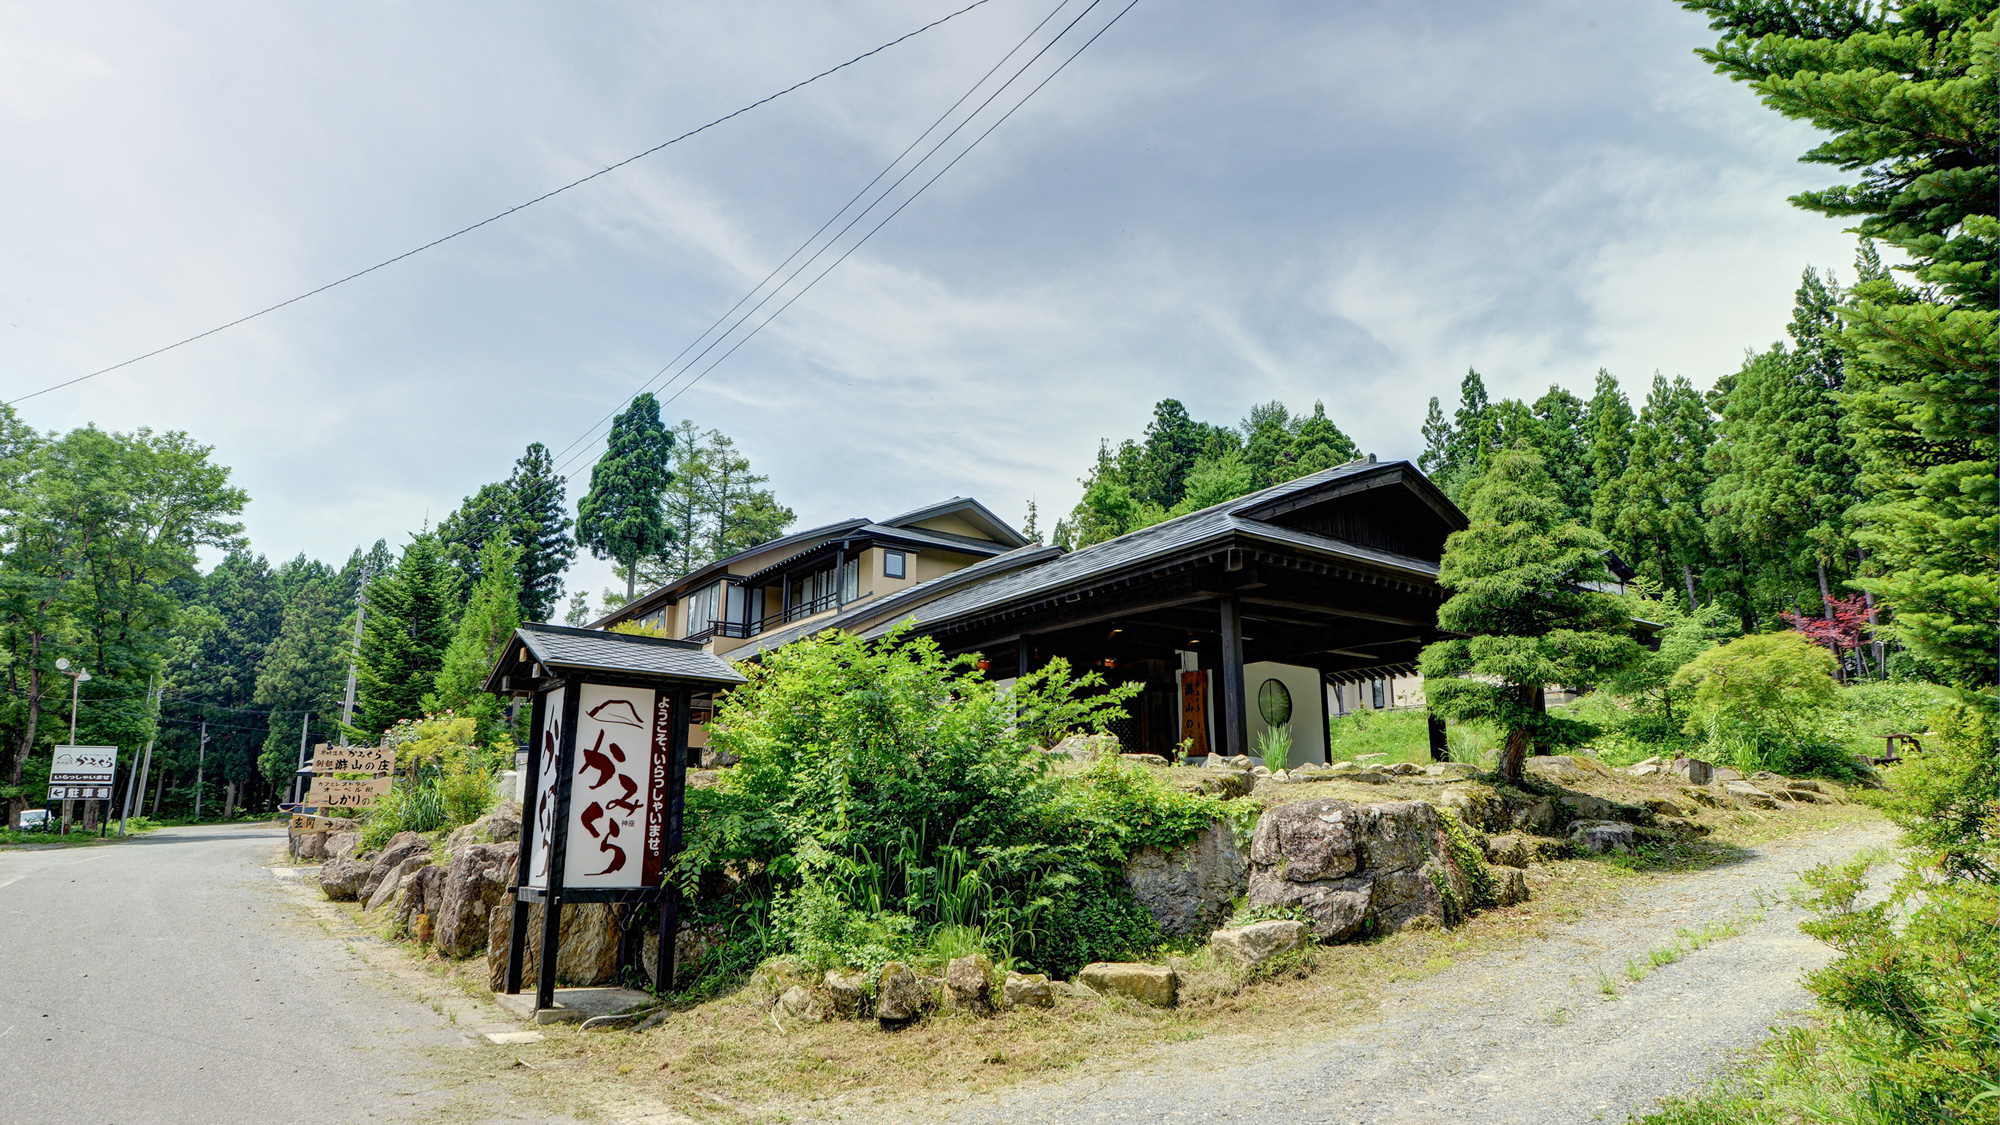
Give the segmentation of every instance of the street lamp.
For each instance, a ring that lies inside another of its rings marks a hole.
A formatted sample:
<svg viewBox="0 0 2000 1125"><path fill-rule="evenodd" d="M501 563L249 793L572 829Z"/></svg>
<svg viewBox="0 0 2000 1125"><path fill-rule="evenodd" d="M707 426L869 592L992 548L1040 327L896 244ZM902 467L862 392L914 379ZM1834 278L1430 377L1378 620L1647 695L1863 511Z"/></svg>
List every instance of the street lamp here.
<svg viewBox="0 0 2000 1125"><path fill-rule="evenodd" d="M66 657L59 657L55 662L56 670L72 677L72 706L70 720L70 745L75 746L78 705L78 691L81 682L87 681L92 678L86 669L79 667L73 672L70 671L71 663ZM71 819L72 801L66 798L63 803L62 824L62 833L67 836Z"/></svg>

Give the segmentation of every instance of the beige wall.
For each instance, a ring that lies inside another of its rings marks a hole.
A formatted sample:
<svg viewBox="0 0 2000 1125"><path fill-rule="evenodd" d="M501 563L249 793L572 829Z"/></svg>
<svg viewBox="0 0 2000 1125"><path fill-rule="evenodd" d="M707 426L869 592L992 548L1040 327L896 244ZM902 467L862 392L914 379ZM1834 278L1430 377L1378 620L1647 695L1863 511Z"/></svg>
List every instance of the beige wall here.
<svg viewBox="0 0 2000 1125"><path fill-rule="evenodd" d="M910 526L984 540L992 541L990 536L956 515L944 514L921 521Z"/></svg>
<svg viewBox="0 0 2000 1125"><path fill-rule="evenodd" d="M927 550L915 556L916 566L914 570L918 581L926 581L963 568L981 560L975 556L942 550Z"/></svg>
<svg viewBox="0 0 2000 1125"><path fill-rule="evenodd" d="M1247 731L1250 742L1247 752L1255 758L1259 739L1268 728L1259 706L1258 691L1266 680L1275 679L1285 685L1291 697L1291 717L1287 725L1293 738L1288 767L1313 762L1325 762L1327 754L1327 721L1321 674L1315 669L1269 662L1246 664L1244 673ZM1219 705L1219 699L1213 699L1212 706Z"/></svg>

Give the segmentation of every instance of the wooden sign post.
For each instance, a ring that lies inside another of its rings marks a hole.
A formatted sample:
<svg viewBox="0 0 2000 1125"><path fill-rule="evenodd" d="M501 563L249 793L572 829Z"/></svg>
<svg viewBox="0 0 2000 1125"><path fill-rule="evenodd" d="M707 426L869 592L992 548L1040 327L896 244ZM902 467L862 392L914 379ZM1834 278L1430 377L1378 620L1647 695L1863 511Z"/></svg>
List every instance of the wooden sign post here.
<svg viewBox="0 0 2000 1125"><path fill-rule="evenodd" d="M692 694L743 683L744 677L697 645L687 642L537 624L521 626L487 681L487 691L533 699L517 878L504 992L520 992L531 904L543 904L536 1010L553 1008L561 907L567 903L660 904L657 988L672 987L679 900L670 869L680 844Z"/></svg>

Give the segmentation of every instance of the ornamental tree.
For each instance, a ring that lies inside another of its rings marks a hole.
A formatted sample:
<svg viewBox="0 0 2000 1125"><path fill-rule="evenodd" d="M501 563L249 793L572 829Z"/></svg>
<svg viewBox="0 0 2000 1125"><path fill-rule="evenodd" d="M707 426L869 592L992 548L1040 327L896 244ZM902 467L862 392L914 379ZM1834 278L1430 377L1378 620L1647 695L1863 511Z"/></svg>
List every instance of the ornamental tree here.
<svg viewBox="0 0 2000 1125"><path fill-rule="evenodd" d="M1539 455L1520 446L1499 453L1475 483L1468 499L1469 527L1448 538L1438 581L1453 594L1438 610L1439 628L1462 635L1426 646L1420 664L1431 709L1448 720L1489 722L1506 732L1499 765L1506 778L1518 781L1529 746L1574 746L1594 733L1590 725L1549 715L1541 704L1543 688L1551 684L1593 684L1630 666L1641 653L1630 632L1630 618L1621 600L1590 585L1611 581L1603 560L1608 545L1602 536L1567 517L1565 506Z"/></svg>

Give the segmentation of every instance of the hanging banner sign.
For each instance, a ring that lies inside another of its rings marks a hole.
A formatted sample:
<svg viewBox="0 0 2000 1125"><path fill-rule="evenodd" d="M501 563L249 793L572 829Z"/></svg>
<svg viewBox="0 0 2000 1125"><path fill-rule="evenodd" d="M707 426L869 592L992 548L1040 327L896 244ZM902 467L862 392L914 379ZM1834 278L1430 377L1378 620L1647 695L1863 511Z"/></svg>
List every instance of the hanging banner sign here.
<svg viewBox="0 0 2000 1125"><path fill-rule="evenodd" d="M381 777L393 772L395 765L394 749L383 747L344 747L321 744L315 747L314 758L310 767L316 774L325 775L339 773L369 773Z"/></svg>
<svg viewBox="0 0 2000 1125"><path fill-rule="evenodd" d="M389 778L349 780L315 777L304 802L307 806L328 809L361 808L373 804L375 800L389 792L391 782Z"/></svg>
<svg viewBox="0 0 2000 1125"><path fill-rule="evenodd" d="M626 888L658 886L662 877L672 740L672 695L654 689L585 684L580 689L564 868L565 887ZM546 703L542 763L536 794L538 847L530 885L547 886L548 844L554 819L561 694L552 692Z"/></svg>
<svg viewBox="0 0 2000 1125"><path fill-rule="evenodd" d="M1180 678L1182 708L1181 731L1184 741L1190 744L1186 753L1190 756L1206 756L1210 751L1208 734L1207 671L1182 671Z"/></svg>

